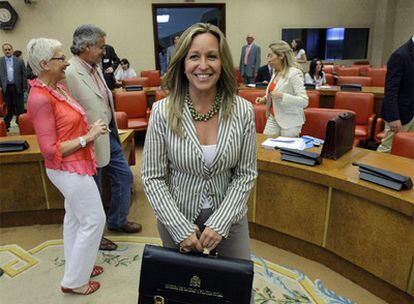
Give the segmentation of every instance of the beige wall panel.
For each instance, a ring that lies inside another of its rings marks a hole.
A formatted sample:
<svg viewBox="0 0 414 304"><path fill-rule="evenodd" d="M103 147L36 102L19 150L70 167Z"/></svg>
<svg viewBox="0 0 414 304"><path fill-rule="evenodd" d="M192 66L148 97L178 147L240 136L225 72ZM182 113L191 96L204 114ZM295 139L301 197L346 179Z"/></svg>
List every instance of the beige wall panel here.
<svg viewBox="0 0 414 304"><path fill-rule="evenodd" d="M256 223L318 245L322 245L326 208L328 193L328 188L323 186L287 176L261 171L258 176L256 194L260 201L257 201L256 210Z"/></svg>
<svg viewBox="0 0 414 304"><path fill-rule="evenodd" d="M334 190L332 194L332 200L326 247L330 250L342 257L361 267L403 290L407 289L414 252L414 225L413 220L394 211L371 202L365 199L340 191Z"/></svg>
<svg viewBox="0 0 414 304"><path fill-rule="evenodd" d="M0 178L1 182L0 191L0 212L19 211L26 211L46 209L46 199L44 195L44 190L40 172L39 162L26 162L28 163L1 164L2 168L2 175Z"/></svg>

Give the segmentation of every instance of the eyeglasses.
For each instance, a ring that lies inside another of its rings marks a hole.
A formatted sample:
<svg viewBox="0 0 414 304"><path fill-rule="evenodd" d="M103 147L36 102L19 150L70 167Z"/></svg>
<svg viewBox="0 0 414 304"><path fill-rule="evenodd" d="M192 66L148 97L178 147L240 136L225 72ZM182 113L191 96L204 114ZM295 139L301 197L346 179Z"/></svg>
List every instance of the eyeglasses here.
<svg viewBox="0 0 414 304"><path fill-rule="evenodd" d="M62 62L66 60L66 57L64 56L60 57L53 57L49 60L52 61L50 60L55 60L62 61Z"/></svg>

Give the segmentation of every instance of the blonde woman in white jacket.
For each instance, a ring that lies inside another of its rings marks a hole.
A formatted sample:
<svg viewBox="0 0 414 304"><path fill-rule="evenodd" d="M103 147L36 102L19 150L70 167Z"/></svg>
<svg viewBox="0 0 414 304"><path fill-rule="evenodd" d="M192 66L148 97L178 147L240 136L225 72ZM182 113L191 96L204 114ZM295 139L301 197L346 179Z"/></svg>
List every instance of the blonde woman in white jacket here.
<svg viewBox="0 0 414 304"><path fill-rule="evenodd" d="M308 106L308 98L304 86L304 79L303 74L288 43L280 41L269 45L268 57L268 62L272 67L274 72L267 88L265 97L256 98L256 103L262 103L266 102L267 108L267 122L263 133L266 135L277 136L298 137L301 131L302 126L305 121L304 113L303 109Z"/></svg>

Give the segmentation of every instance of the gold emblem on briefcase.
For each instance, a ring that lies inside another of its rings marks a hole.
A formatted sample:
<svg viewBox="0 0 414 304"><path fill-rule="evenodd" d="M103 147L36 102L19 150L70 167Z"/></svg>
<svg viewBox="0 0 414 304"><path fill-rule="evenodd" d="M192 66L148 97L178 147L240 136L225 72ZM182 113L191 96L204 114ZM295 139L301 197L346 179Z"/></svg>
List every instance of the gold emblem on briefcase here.
<svg viewBox="0 0 414 304"><path fill-rule="evenodd" d="M195 275L196 276L192 276L190 280L190 286L196 288L200 288L201 284L201 281L199 277Z"/></svg>
<svg viewBox="0 0 414 304"><path fill-rule="evenodd" d="M154 304L165 304L165 300L164 297L156 295L155 297L154 295Z"/></svg>

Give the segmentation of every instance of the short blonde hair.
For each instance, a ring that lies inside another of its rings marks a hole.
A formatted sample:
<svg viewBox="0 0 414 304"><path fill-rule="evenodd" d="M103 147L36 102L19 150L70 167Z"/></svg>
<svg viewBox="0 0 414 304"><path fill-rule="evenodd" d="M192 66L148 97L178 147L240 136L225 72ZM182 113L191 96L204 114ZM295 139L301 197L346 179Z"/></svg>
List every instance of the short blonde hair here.
<svg viewBox="0 0 414 304"><path fill-rule="evenodd" d="M269 47L273 53L277 55L278 56L284 55L284 66L282 70L280 72L282 76L285 76L288 71L292 66L301 70L301 66L298 64L294 54L290 46L287 42L283 41L278 41L280 42L275 42L270 44Z"/></svg>
<svg viewBox="0 0 414 304"><path fill-rule="evenodd" d="M62 44L58 40L46 38L34 38L36 39L31 39L27 45L28 63L32 70L34 74L38 76L43 70L41 66L41 61L49 61L53 56L56 51L62 49Z"/></svg>
<svg viewBox="0 0 414 304"><path fill-rule="evenodd" d="M185 73L184 62L195 36L205 33L210 33L218 39L219 47L219 53L221 60L221 73L217 85L217 91L221 93L223 97L222 108L222 115L223 119L227 119L232 114L232 104L237 88L237 84L233 65L233 61L228 44L224 35L218 27L207 23L196 23L183 32L179 40L163 80L163 86L170 90L168 106L168 122L173 132L180 136L182 135L181 123L183 106L185 97L188 91L189 83Z"/></svg>

